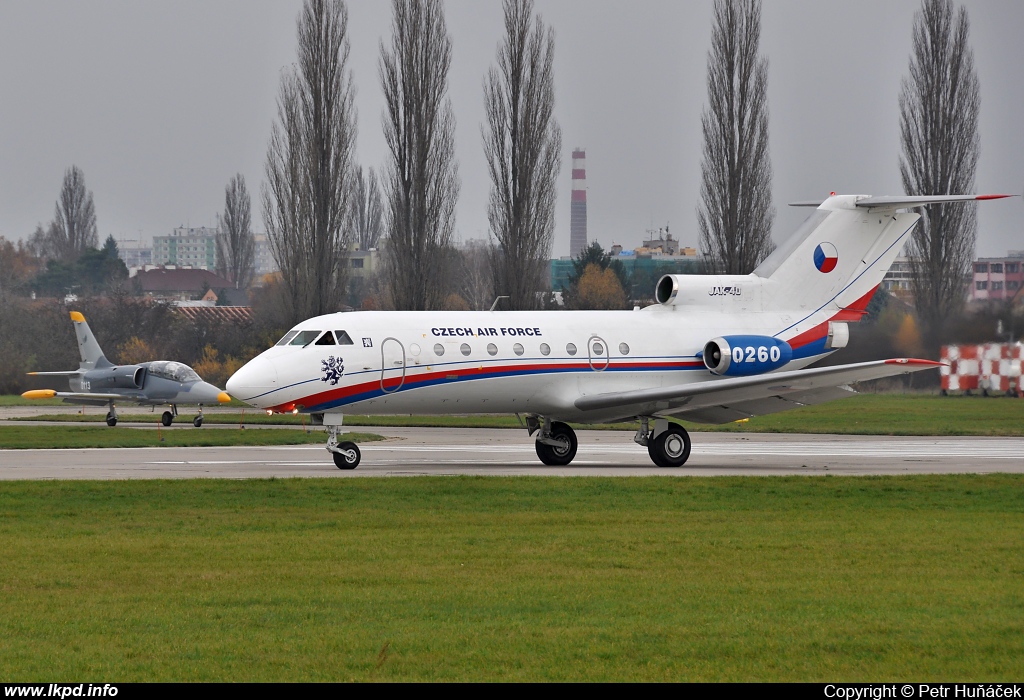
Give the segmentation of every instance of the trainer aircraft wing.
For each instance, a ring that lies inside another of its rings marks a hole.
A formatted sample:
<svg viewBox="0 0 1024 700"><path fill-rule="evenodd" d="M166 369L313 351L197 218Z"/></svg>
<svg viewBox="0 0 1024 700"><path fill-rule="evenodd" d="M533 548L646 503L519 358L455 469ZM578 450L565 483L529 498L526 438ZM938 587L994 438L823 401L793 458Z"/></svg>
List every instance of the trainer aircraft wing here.
<svg viewBox="0 0 1024 700"><path fill-rule="evenodd" d="M112 401L122 401L135 402L141 399L146 400L136 394L132 395L116 393L67 392L45 389L28 391L22 394L23 398L33 399L52 398L61 398L70 401L84 400L105 402Z"/></svg>
<svg viewBox="0 0 1024 700"><path fill-rule="evenodd" d="M585 396L575 400L575 406L582 411L615 410L623 409L623 414L640 415L649 414L676 415L695 422L722 423L823 402L852 395L854 391L848 387L850 383L887 377L937 367L943 363L917 359L891 359L878 361L765 374L751 377L732 377L688 384Z"/></svg>

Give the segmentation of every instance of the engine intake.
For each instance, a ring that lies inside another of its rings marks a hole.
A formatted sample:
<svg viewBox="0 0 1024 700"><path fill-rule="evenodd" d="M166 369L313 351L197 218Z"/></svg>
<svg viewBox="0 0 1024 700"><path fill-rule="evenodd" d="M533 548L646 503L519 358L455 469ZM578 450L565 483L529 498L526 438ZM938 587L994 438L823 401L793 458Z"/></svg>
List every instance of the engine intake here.
<svg viewBox="0 0 1024 700"><path fill-rule="evenodd" d="M792 348L784 341L769 336L739 335L715 338L705 345L702 356L705 367L715 374L726 376L749 376L769 372L785 365L792 359Z"/></svg>
<svg viewBox="0 0 1024 700"><path fill-rule="evenodd" d="M95 391L106 389L142 389L145 381L146 368L136 365L127 365L91 370L85 374L84 379L89 382L90 390Z"/></svg>

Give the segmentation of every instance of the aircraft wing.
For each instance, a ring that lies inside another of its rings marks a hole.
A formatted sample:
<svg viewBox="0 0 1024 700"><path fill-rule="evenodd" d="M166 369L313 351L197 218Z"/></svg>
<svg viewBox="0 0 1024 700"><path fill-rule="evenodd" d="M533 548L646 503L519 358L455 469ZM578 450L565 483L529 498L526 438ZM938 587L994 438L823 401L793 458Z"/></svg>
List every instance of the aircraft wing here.
<svg viewBox="0 0 1024 700"><path fill-rule="evenodd" d="M123 401L135 403L145 403L146 401L142 396L107 393L73 392L62 392L48 389L25 391L21 396L27 399L60 398L72 403L106 403L110 401Z"/></svg>
<svg viewBox="0 0 1024 700"><path fill-rule="evenodd" d="M584 396L575 401L575 406L582 411L618 409L633 415L676 415L695 422L722 423L828 401L853 395L854 391L848 387L850 383L887 377L942 366L939 362L917 359L890 359L878 361L765 374L749 377L726 378L672 386Z"/></svg>

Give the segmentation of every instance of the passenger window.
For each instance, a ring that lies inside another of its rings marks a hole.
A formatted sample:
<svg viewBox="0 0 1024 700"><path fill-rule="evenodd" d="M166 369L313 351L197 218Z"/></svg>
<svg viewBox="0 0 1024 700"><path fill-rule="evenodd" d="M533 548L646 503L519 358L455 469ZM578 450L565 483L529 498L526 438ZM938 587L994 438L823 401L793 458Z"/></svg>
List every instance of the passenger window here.
<svg viewBox="0 0 1024 700"><path fill-rule="evenodd" d="M435 355L439 356L439 357L444 355L445 349L442 344L438 343L433 348Z"/></svg>
<svg viewBox="0 0 1024 700"><path fill-rule="evenodd" d="M292 338L298 333L298 331L292 330L287 333L276 345L279 346L287 345Z"/></svg>
<svg viewBox="0 0 1024 700"><path fill-rule="evenodd" d="M487 345L487 351L489 355L494 356L497 354L498 350L495 344L491 343Z"/></svg>
<svg viewBox="0 0 1024 700"><path fill-rule="evenodd" d="M513 347L514 353L518 356L524 355L524 348L522 344L516 343Z"/></svg>
<svg viewBox="0 0 1024 700"><path fill-rule="evenodd" d="M354 343L346 331L343 330L335 331L337 339L339 345L354 345Z"/></svg>
<svg viewBox="0 0 1024 700"><path fill-rule="evenodd" d="M624 343L620 343L619 348L620 354L624 355L628 355L630 351L628 344Z"/></svg>
<svg viewBox="0 0 1024 700"><path fill-rule="evenodd" d="M546 343L542 343L540 346L540 351L542 355L546 356L550 354L550 346Z"/></svg>
<svg viewBox="0 0 1024 700"><path fill-rule="evenodd" d="M314 344L324 346L331 345L335 345L335 341L333 333L330 331L326 331Z"/></svg>
<svg viewBox="0 0 1024 700"><path fill-rule="evenodd" d="M311 343L319 336L321 331L315 330L307 330L303 331L299 331L289 344L293 346L300 346L305 347Z"/></svg>
<svg viewBox="0 0 1024 700"><path fill-rule="evenodd" d="M467 356L471 353L471 349L469 345L464 343L463 343L460 348L461 353L465 356Z"/></svg>
<svg viewBox="0 0 1024 700"><path fill-rule="evenodd" d="M567 353L571 356L575 356L576 352L577 354L577 349L575 345L571 343L567 344L566 349Z"/></svg>

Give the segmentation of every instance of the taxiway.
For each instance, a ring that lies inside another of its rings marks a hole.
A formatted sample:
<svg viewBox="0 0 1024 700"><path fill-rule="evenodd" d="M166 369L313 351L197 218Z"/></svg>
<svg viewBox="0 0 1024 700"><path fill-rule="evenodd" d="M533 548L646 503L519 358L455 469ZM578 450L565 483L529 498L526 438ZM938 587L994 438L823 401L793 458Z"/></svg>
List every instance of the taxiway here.
<svg viewBox="0 0 1024 700"><path fill-rule="evenodd" d="M323 446L310 445L279 447L183 447L65 450L0 450L0 479L116 479L350 477L413 476L424 475L684 476L740 475L873 475L894 474L1024 472L1024 438L972 438L694 433L692 455L683 469L661 469L652 465L645 449L632 442L632 433L609 431L578 431L580 446L576 460L567 467L546 467L537 460L532 440L523 431L502 429L388 428L358 428L386 436L386 441L361 444L362 462L354 471L337 470Z"/></svg>

